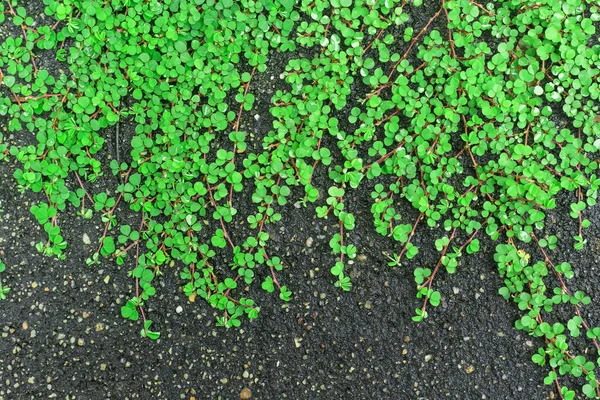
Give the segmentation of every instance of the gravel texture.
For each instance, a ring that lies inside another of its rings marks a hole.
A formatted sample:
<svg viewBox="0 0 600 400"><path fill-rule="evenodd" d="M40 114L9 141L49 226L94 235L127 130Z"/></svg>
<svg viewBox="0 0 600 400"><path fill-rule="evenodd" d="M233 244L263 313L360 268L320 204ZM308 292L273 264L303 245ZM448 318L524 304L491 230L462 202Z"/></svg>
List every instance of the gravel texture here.
<svg viewBox="0 0 600 400"><path fill-rule="evenodd" d="M98 219L84 220L71 209L60 215L60 225L69 244L65 262L41 256L33 246L45 236L28 209L43 197L36 193L20 194L12 175L18 164L4 161L0 165L0 256L7 266L1 282L12 289L7 300L0 302L0 399L271 399L541 399L558 397L551 387L542 385L545 372L529 360L542 342L512 328L520 313L516 306L503 300L497 293L501 283L493 258L494 244L483 239L481 253L463 257L456 276L440 274L435 283L444 297L439 308L430 311L430 317L418 326L410 320L417 306L412 272L415 267L435 263L437 255L432 245L440 230L424 230L415 239L421 250L416 260L392 271L385 255L394 252L395 244L374 231L370 213L368 186L354 192L348 208L356 210L357 222L351 237L361 256L348 268L354 285L352 292L342 292L333 286L329 268L333 261L328 243L336 224L315 219L314 207L289 207L283 211L283 223L265 228L271 236L270 248L289 266L280 277L295 294L288 305L262 292L256 295L262 314L254 323L243 322L241 329L216 328L214 310L201 300L191 303L181 290L178 266L165 270L156 295L147 309L162 335L156 342L139 338L140 324L131 324L120 317L120 308L133 290L133 280L126 276L130 267L104 259L99 266L88 267L84 261L94 251L104 228ZM598 271L599 250L597 217L590 217L594 223L587 233L590 242L582 252L573 252L570 241L556 254L573 263L576 273L571 288L584 290L594 299L587 318L593 322L599 320ZM270 128L269 98L280 83L279 75L286 60L275 60L267 72L257 77L257 108L241 120L246 131L260 132ZM552 233L573 231L574 223L568 216L568 199L563 199L550 224ZM102 154L106 163L117 156L115 131L110 129ZM119 182L109 172L88 190L114 190ZM125 155L133 127L123 121L120 132L121 155ZM27 143L34 138L27 132L8 138L13 143ZM135 219L122 205L116 214ZM0 117L0 129L6 126L5 117ZM412 210L399 209L410 217Z"/></svg>

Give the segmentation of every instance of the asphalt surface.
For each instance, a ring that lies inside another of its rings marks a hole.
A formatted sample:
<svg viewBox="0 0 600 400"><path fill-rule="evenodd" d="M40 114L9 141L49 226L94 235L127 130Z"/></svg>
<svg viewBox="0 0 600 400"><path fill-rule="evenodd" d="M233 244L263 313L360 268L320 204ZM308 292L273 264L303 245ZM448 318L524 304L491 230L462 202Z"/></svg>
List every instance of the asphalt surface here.
<svg viewBox="0 0 600 400"><path fill-rule="evenodd" d="M118 311L132 289L132 280L126 276L126 268L105 260L100 266L88 267L84 261L95 246L83 243L84 232L94 242L101 234L101 226L67 215L63 226L70 245L66 261L51 260L36 253L33 244L44 237L29 212L33 195L20 195L9 174L12 165L0 164L1 190L0 248L8 270L1 275L4 284L13 288L6 301L1 301L0 339L0 399L68 398L73 399L191 399L237 399L244 388L250 389L254 399L313 399L336 398L367 399L436 399L440 398L541 399L548 397L551 389L542 385L543 371L529 360L539 343L512 328L519 311L496 294L500 284L490 250L465 258L455 277L442 274L436 283L443 295L442 305L419 327L409 319L418 303L412 278L412 265L389 271L384 254L390 244L370 228L367 215L358 219L356 236L362 259L350 267L355 289L346 294L333 287L327 266L330 262L327 233L334 229L312 218L312 210L293 209L295 221L309 221L290 232L280 228L271 232L276 238L273 244L288 266L282 278L294 292L293 301L287 305L267 296L258 296L262 309L260 319L237 330L214 327L214 312L203 302L190 303L180 290L179 268L169 269L161 279L159 294L147 310L163 334L157 343L139 338L139 327L122 320Z"/></svg>
<svg viewBox="0 0 600 400"><path fill-rule="evenodd" d="M410 318L421 303L415 297L414 268L437 262L433 241L441 232L423 227L414 238L421 251L413 261L391 270L384 255L398 250L394 242L374 232L370 211L370 188L366 185L352 192L348 203L357 215L356 227L349 239L358 247L360 256L348 269L355 287L347 293L335 288L328 268L334 263L328 242L337 226L330 221L316 220L314 206L296 208L292 203L282 211L282 224L267 226L272 253L280 256L287 267L280 277L294 293L292 302L284 304L274 296L255 291L262 315L255 321L230 330L215 327L215 311L202 301L191 303L181 290L179 265L165 271L156 296L146 309L163 336L156 342L139 338L140 324L131 324L120 317L120 309L133 290L133 280L126 275L129 267L104 259L99 266L87 267L85 260L97 246L103 227L98 219L84 220L70 208L58 218L69 245L64 262L37 254L34 245L45 237L28 208L43 197L29 192L20 194L12 175L18 164L12 161L0 163L0 256L7 266L0 278L12 291L0 305L0 399L239 399L249 395L254 399L539 399L558 397L553 387L542 385L546 371L529 361L542 342L514 329L514 322L520 315L519 309L496 294L501 284L493 258L494 244L482 236L482 252L463 258L456 275L441 273L434 283L443 296L441 306L430 311L430 317L418 326ZM556 253L558 261L571 261L577 274L570 287L587 291L594 303L585 309L591 322L600 320L597 263L600 255L595 207L590 212L593 225L587 232L590 241L583 251L575 252L569 239L576 225L568 215L569 198L562 199L560 208L551 215L550 233L561 232L566 243ZM244 129L257 132L270 128L269 100L277 85L283 62L273 61L272 68L257 77L257 109L243 118ZM95 193L104 190L114 191L118 182L109 172L88 189ZM107 146L100 154L105 166L116 154L114 130L107 131ZM10 143L29 143L31 135L25 132L7 136ZM132 127L123 122L121 151L126 148ZM122 204L116 213L122 221L133 217ZM415 214L408 206L398 206L401 213L408 216ZM0 130L6 126L6 117L0 117ZM245 228L239 225L241 238Z"/></svg>

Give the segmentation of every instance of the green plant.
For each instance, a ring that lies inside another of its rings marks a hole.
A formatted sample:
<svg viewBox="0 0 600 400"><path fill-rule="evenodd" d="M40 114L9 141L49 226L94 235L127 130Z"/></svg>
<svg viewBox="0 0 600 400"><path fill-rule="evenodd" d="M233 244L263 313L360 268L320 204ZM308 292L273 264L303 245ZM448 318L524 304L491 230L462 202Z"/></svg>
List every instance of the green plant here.
<svg viewBox="0 0 600 400"><path fill-rule="evenodd" d="M10 291L10 288L6 287L3 286L1 280L0 281L0 300L5 300L6 298L6 293L7 295ZM5 264L0 259L0 273L4 272L5 268Z"/></svg>
<svg viewBox="0 0 600 400"><path fill-rule="evenodd" d="M413 27L405 24L421 11L422 1L167 0L163 1L116 0L107 4L90 0L44 0L46 14L57 19L52 26L38 26L18 0L9 0L3 14L23 33L0 44L0 111L10 132L34 131L36 142L31 145L0 145L0 159L15 158L21 165L14 173L19 189L43 193L46 199L30 209L49 237L35 247L48 256L64 257L65 243L60 228L61 211L73 205L83 219L98 219L105 228L87 264L99 264L104 256L126 266L136 288L120 311L125 320L142 320L141 336L159 339L143 308L158 293L156 283L166 268L177 267L185 295L193 302L198 297L220 311L218 326L240 327L242 318L257 319L261 308L247 296L256 279L266 293L278 292L280 300L291 301L293 292L283 283L286 261L271 252L269 231L291 203L314 208L321 224L332 222L330 271L337 288L352 290L349 268L360 249L352 242L357 216L352 198L362 189L371 187L371 214L375 231L396 241L388 267L414 266L415 295L421 301L412 319L421 324L442 300L434 280L441 273L458 273L464 257L495 241L497 269L505 282L499 293L524 313L515 326L545 342L532 361L551 370L546 380L562 398L573 398L575 392L558 383L561 376L583 377L581 391L589 398L600 396L591 361L569 349L570 338L588 337L597 349L598 329L585 321L580 312L590 298L565 286L574 269L566 262L552 264L550 252L558 248L558 236L544 223L558 196L571 197L570 216L578 222L572 245L578 250L587 246L584 230L592 224L584 215L596 204L600 182L598 175L600 46L594 41L600 16L598 6L589 0L500 1L442 0L427 20ZM257 133L247 121L260 102L259 82L264 82L271 56L291 52L270 105L271 130ZM100 161L106 138L125 120L134 125L132 140L115 149L115 156L106 167ZM437 262L420 266L415 237L425 229L436 229ZM68 74L37 67L40 51L54 51L57 61L68 63ZM120 183L116 189L92 194L85 186L101 179L109 169ZM121 224L119 206L126 205L139 216L139 224ZM554 322L554 308L570 304L574 317ZM560 285L549 289L552 275Z"/></svg>

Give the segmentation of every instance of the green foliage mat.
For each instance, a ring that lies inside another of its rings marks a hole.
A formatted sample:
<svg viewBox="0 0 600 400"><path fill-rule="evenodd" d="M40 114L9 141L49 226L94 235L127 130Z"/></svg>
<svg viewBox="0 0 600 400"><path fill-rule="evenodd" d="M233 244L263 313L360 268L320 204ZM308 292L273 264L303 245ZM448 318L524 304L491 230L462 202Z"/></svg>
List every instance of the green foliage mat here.
<svg viewBox="0 0 600 400"><path fill-rule="evenodd" d="M259 316L260 307L248 296L259 274L262 288L289 302L293 292L276 277L286 263L269 249L268 225L281 220L284 207L314 203L317 217L333 219L340 229L330 237L332 279L340 290L352 290L346 262L356 257L358 248L351 242L356 210L348 209L347 195L372 180L372 217L377 232L398 242L389 267L405 264L419 252L412 240L416 231L436 227L439 260L433 268L414 268L419 304L413 319L419 323L441 299L432 282L441 269L454 274L462 254L477 252L485 235L497 243L495 258L504 283L499 295L515 302L523 313L515 327L545 341L532 360L549 371L545 383L556 386L562 398L573 399L576 393L559 383L560 376L582 377L581 391L590 399L600 395L594 360L568 349L571 338L588 337L597 352L600 329L585 322L580 309L591 301L583 292L569 290L566 283L573 274L570 263L556 260L556 236L542 236L547 210L554 209L559 193L572 192L571 216L577 221L578 231L564 235L577 250L586 246L584 211L596 203L599 185L597 153L600 148L598 6L589 0L516 0L479 3L463 0L421 5L422 1L372 0L239 0L43 0L48 26L28 15L28 1L0 1L0 22L10 25L12 34L0 46L0 115L6 116L8 132L33 132L35 145L0 144L0 157L21 162L14 175L21 189L44 193L46 200L30 208L48 236L36 246L39 252L62 258L67 245L60 231L61 210L75 206L83 218L100 217L106 229L88 263L93 266L106 256L129 266L136 289L122 309L123 318L142 321L142 337L159 338L143 308L156 292L154 285L167 265L178 267L186 296L202 298L222 312L216 324L232 328ZM267 63L273 57L287 57L282 85L270 101L272 128L267 132L243 130L242 118L257 106L256 76L269 73ZM118 132L123 121L134 121L136 134L120 149L129 152L123 160L111 160L109 169L123 181L116 191L93 194L84 188L103 174L98 156L109 133ZM230 233L239 219L240 203L255 210L244 218L252 234L235 243ZM115 210L124 202L140 217L134 226L119 223ZM67 73L39 66L43 55L69 66ZM412 220L396 211L402 203L414 207L417 217ZM557 307L574 315L563 322L551 313ZM216 267L216 256L228 259L229 271ZM312 178L328 173L330 183Z"/></svg>

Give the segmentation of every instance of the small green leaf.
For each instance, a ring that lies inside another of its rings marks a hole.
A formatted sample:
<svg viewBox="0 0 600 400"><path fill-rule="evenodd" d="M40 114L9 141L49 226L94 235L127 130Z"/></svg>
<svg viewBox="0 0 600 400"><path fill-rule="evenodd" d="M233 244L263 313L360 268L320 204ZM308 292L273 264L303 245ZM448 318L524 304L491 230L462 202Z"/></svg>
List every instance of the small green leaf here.
<svg viewBox="0 0 600 400"><path fill-rule="evenodd" d="M115 245L114 240L112 237L108 236L104 238L103 245L102 249L103 255L107 255L112 254L115 250Z"/></svg>
<svg viewBox="0 0 600 400"><path fill-rule="evenodd" d="M441 298L441 296L439 292L435 291L429 296L429 300L432 305L436 307L439 306Z"/></svg>
<svg viewBox="0 0 600 400"><path fill-rule="evenodd" d="M14 86L15 82L15 77L11 76L4 76L1 82L6 86L10 88Z"/></svg>

